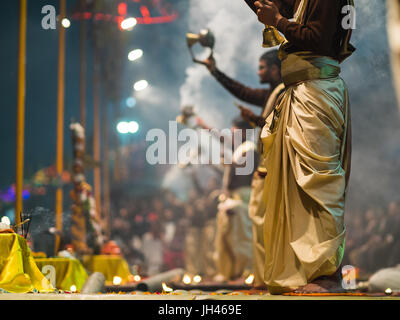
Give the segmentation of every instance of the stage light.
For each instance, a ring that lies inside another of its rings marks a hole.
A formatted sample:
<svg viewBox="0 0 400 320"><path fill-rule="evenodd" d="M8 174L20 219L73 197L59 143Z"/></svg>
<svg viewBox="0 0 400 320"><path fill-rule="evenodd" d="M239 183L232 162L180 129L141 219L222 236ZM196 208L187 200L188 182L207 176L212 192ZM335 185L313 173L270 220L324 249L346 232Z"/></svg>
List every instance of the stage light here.
<svg viewBox="0 0 400 320"><path fill-rule="evenodd" d="M132 134L136 133L139 129L139 124L135 121L130 121L128 124L128 129L129 133L133 133Z"/></svg>
<svg viewBox="0 0 400 320"><path fill-rule="evenodd" d="M135 18L131 17L131 18L124 19L121 23L121 28L124 30L132 30L135 25L137 24L137 20Z"/></svg>
<svg viewBox="0 0 400 320"><path fill-rule="evenodd" d="M189 284L191 283L191 277L189 275L185 274L182 280L183 283L188 285Z"/></svg>
<svg viewBox="0 0 400 320"><path fill-rule="evenodd" d="M202 279L200 275L195 275L193 278L193 282L196 283L200 283Z"/></svg>
<svg viewBox="0 0 400 320"><path fill-rule="evenodd" d="M69 28L71 24L70 20L66 18L63 18L61 22L62 26L65 28Z"/></svg>
<svg viewBox="0 0 400 320"><path fill-rule="evenodd" d="M135 91L141 91L147 88L148 86L148 82L145 80L141 80L137 82L133 85Z"/></svg>
<svg viewBox="0 0 400 320"><path fill-rule="evenodd" d="M117 124L117 131L122 134L127 134L129 131L129 126L128 122L122 121Z"/></svg>
<svg viewBox="0 0 400 320"><path fill-rule="evenodd" d="M253 274L251 274L245 279L245 283L249 285L251 285L253 283L254 279L255 278Z"/></svg>
<svg viewBox="0 0 400 320"><path fill-rule="evenodd" d="M143 51L140 49L134 49L136 50L132 50L128 55L128 59L131 61L134 61L142 57L143 55Z"/></svg>
<svg viewBox="0 0 400 320"><path fill-rule="evenodd" d="M136 104L136 99L134 97L130 97L126 99L126 104L129 108L133 108Z"/></svg>
<svg viewBox="0 0 400 320"><path fill-rule="evenodd" d="M167 293L170 292L174 291L173 290L172 288L169 288L163 281L162 285L163 291Z"/></svg>
<svg viewBox="0 0 400 320"><path fill-rule="evenodd" d="M6 225L11 225L11 221L10 220L7 216L3 216L1 219L1 223L8 224Z"/></svg>
<svg viewBox="0 0 400 320"><path fill-rule="evenodd" d="M118 276L114 276L113 279L113 285L120 285L122 282L122 278Z"/></svg>

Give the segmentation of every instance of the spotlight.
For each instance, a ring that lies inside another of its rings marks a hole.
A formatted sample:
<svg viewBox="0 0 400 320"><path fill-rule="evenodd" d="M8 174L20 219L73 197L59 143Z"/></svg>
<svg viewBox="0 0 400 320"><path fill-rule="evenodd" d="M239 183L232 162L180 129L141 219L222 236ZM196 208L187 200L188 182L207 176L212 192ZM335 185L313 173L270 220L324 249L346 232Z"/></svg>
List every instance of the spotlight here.
<svg viewBox="0 0 400 320"><path fill-rule="evenodd" d="M137 24L137 20L136 19L131 17L126 19L121 22L121 28L124 30L132 30L135 25Z"/></svg>
<svg viewBox="0 0 400 320"><path fill-rule="evenodd" d="M122 134L127 134L129 131L129 123L124 121L117 123L117 131Z"/></svg>
<svg viewBox="0 0 400 320"><path fill-rule="evenodd" d="M70 20L66 18L63 18L61 22L62 26L65 28L69 28L71 24Z"/></svg>
<svg viewBox="0 0 400 320"><path fill-rule="evenodd" d="M139 129L139 124L135 121L130 121L128 124L128 129L129 133L133 133L132 134L136 133Z"/></svg>
<svg viewBox="0 0 400 320"><path fill-rule="evenodd" d="M145 80L141 80L137 82L133 85L135 91L141 91L147 88L148 86L148 82Z"/></svg>
<svg viewBox="0 0 400 320"><path fill-rule="evenodd" d="M128 97L130 98L126 99L126 104L129 108L133 108L136 104L136 99L133 97Z"/></svg>
<svg viewBox="0 0 400 320"><path fill-rule="evenodd" d="M134 61L142 57L143 55L143 51L141 49L137 49L132 51L128 54L128 58L130 61Z"/></svg>

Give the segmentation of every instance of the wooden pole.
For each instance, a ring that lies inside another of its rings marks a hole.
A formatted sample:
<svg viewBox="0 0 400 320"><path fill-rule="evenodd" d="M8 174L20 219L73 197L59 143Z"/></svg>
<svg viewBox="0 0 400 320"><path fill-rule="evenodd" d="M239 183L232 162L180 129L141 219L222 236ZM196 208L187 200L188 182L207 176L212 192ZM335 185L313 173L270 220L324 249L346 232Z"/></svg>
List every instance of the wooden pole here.
<svg viewBox="0 0 400 320"><path fill-rule="evenodd" d="M83 15L86 9L86 0L80 0L80 11L81 15L80 26L80 122L83 128L85 128L86 122L86 22Z"/></svg>
<svg viewBox="0 0 400 320"><path fill-rule="evenodd" d="M103 128L102 132L103 136L103 149L102 147L103 155L102 162L103 184L103 203L102 210L106 227L105 229L107 238L110 238L111 234L111 229L110 206L110 180L109 157L109 126L108 109L106 105L103 105L102 116L102 124Z"/></svg>
<svg viewBox="0 0 400 320"><path fill-rule="evenodd" d="M100 113L99 109L100 99L100 77L99 72L100 64L98 54L96 46L93 50L94 50L94 58L93 89L93 115L94 119L93 136L93 147L94 159L96 163L100 163ZM94 169L94 195L96 206L96 214L98 219L101 220L101 210L102 212L101 203L101 167L96 165Z"/></svg>
<svg viewBox="0 0 400 320"><path fill-rule="evenodd" d="M60 13L59 36L59 45L58 68L58 88L57 111L57 142L56 165L56 170L58 175L61 176L63 171L63 158L64 136L64 100L65 78L65 28L61 25L61 21L66 15L66 0L60 0ZM63 190L61 185L56 191L56 204L55 208L56 216L56 229L62 232L62 222L63 200ZM56 235L55 254L58 252L60 243L60 237Z"/></svg>
<svg viewBox="0 0 400 320"><path fill-rule="evenodd" d="M19 38L18 67L18 86L17 109L17 133L16 156L16 182L15 191L16 195L15 208L15 224L19 224L21 222L20 215L23 209L23 200L22 196L23 188L24 154L25 111L26 80L26 37L27 15L27 0L20 0Z"/></svg>

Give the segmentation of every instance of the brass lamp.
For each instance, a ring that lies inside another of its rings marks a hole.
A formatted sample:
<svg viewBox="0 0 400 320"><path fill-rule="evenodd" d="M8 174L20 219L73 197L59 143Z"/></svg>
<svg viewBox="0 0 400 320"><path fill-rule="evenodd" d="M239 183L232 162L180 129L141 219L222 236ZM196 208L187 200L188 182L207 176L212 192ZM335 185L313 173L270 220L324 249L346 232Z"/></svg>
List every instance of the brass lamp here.
<svg viewBox="0 0 400 320"><path fill-rule="evenodd" d="M196 59L192 50L192 47L197 43L206 48L210 48L211 52L210 56L211 58L213 54L213 50L215 42L215 38L212 32L208 29L202 29L199 34L189 33L186 34L186 39L189 50L192 58L195 63L205 64L200 60Z"/></svg>

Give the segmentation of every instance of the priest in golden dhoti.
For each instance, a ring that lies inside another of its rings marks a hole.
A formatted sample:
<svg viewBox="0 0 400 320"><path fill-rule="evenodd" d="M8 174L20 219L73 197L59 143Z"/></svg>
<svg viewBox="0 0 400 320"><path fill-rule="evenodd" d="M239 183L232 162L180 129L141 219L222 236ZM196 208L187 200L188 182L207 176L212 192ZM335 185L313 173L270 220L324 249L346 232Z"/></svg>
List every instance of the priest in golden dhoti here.
<svg viewBox="0 0 400 320"><path fill-rule="evenodd" d="M280 56L282 63L282 77L286 90L277 103L273 116L269 118L262 131L263 153L268 174L265 181L263 201L266 205L264 231L265 255L264 281L272 294L294 291L298 293L333 292L341 290L341 266L345 244L344 205L350 169L351 136L349 100L346 84L340 77L340 63L355 50L349 43L352 30L343 28L341 11L343 6L352 4L352 0L273 0L254 3L259 21L266 25L275 27L287 38L280 48Z"/></svg>

